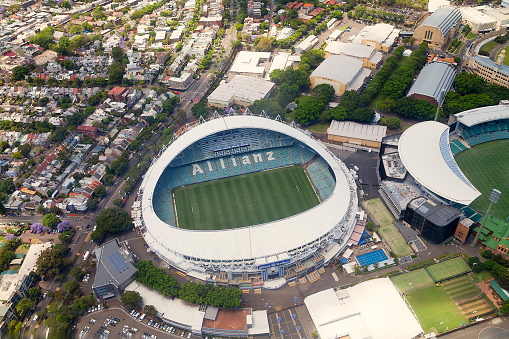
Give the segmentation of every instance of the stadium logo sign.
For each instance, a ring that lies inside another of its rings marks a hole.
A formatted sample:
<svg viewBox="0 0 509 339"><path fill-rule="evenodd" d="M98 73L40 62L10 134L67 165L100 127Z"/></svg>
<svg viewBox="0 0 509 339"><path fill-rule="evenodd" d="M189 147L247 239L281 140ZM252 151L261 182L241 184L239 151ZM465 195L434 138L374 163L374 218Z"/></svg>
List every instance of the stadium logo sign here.
<svg viewBox="0 0 509 339"><path fill-rule="evenodd" d="M255 153L251 155L245 155L240 158L243 165L249 165L253 163L251 162L258 163L264 162L262 153ZM204 170L200 165L195 163L192 170L194 177L198 173L204 174ZM266 151L265 154L266 161L274 161L278 160L274 157L274 151ZM213 165L210 161L205 161L203 165L210 172L216 171ZM222 169L226 169L228 165L227 161L223 158L219 158L219 165ZM236 158L232 156L230 160L233 167L237 167L239 165Z"/></svg>

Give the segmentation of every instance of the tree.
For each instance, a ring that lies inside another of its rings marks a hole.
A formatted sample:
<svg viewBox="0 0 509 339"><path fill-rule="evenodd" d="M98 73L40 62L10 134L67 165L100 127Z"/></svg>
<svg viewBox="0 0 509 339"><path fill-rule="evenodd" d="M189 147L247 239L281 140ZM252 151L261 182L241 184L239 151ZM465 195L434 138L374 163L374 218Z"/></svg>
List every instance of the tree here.
<svg viewBox="0 0 509 339"><path fill-rule="evenodd" d="M15 81L24 80L26 75L28 75L29 70L28 69L28 68L21 66L17 66L13 68L10 80L13 81Z"/></svg>
<svg viewBox="0 0 509 339"><path fill-rule="evenodd" d="M205 101L201 101L197 103L191 108L191 110L193 114L196 118L202 117L205 118L208 116L207 104Z"/></svg>
<svg viewBox="0 0 509 339"><path fill-rule="evenodd" d="M348 120L350 120L363 123L369 123L373 121L375 114L375 112L370 108L365 107L367 108L359 108L348 114Z"/></svg>
<svg viewBox="0 0 509 339"><path fill-rule="evenodd" d="M102 196L106 195L106 189L103 184L99 186L94 189L94 194L99 197L104 197Z"/></svg>
<svg viewBox="0 0 509 339"><path fill-rule="evenodd" d="M115 62L117 62L121 63L125 56L126 56L122 49L121 48L117 46L118 47L113 47L111 54L112 57Z"/></svg>
<svg viewBox="0 0 509 339"><path fill-rule="evenodd" d="M4 179L0 181L0 193L2 193L6 195L8 195L14 192L15 190L15 186L12 178L7 178L9 179Z"/></svg>
<svg viewBox="0 0 509 339"><path fill-rule="evenodd" d="M169 114L167 115L171 115L176 107L180 101L180 98L176 96L169 99L167 99L163 102L162 107L163 112Z"/></svg>
<svg viewBox="0 0 509 339"><path fill-rule="evenodd" d="M23 157L21 153L22 152L14 152L12 155L13 159L22 159Z"/></svg>
<svg viewBox="0 0 509 339"><path fill-rule="evenodd" d="M19 4L15 4L8 6L8 8L7 9L10 14L14 14L18 12L20 9L21 8Z"/></svg>
<svg viewBox="0 0 509 339"><path fill-rule="evenodd" d="M116 206L120 206L122 205L122 201L124 201L120 198L117 198L113 200L113 204Z"/></svg>
<svg viewBox="0 0 509 339"><path fill-rule="evenodd" d="M132 309L137 309L139 308L142 301L142 298L138 292L134 291L125 291L121 296L121 302L126 306Z"/></svg>
<svg viewBox="0 0 509 339"><path fill-rule="evenodd" d="M36 287L33 287L29 289L28 294L31 300L36 301L40 298L41 294L41 290Z"/></svg>
<svg viewBox="0 0 509 339"><path fill-rule="evenodd" d="M109 78L108 82L110 83L108 84L120 84L122 81L123 77L125 73L124 66L123 64L119 62L115 62L108 67Z"/></svg>
<svg viewBox="0 0 509 339"><path fill-rule="evenodd" d="M390 129L396 129L400 127L401 121L399 118L393 117L387 117L389 118L384 118L380 119L382 124L386 126Z"/></svg>
<svg viewBox="0 0 509 339"><path fill-rule="evenodd" d="M47 227L53 229L55 229L60 222L61 221L59 217L52 213L47 213L49 214L45 214L42 219L42 224Z"/></svg>
<svg viewBox="0 0 509 339"><path fill-rule="evenodd" d="M260 99L255 101L254 101L252 105L248 106L248 108L253 114L257 114L258 115L262 113L264 110L266 114L271 117L274 118L279 115L282 116L284 115L284 110L275 102L271 100L267 99Z"/></svg>
<svg viewBox="0 0 509 339"><path fill-rule="evenodd" d="M272 51L272 42L269 38L265 37L262 37L258 42L257 46L256 47L257 51L268 52Z"/></svg>
<svg viewBox="0 0 509 339"><path fill-rule="evenodd" d="M21 317L29 310L33 307L35 306L35 302L27 298L22 298L18 303L16 307L16 311L17 311L19 317Z"/></svg>
<svg viewBox="0 0 509 339"><path fill-rule="evenodd" d="M358 92L353 90L349 90L351 91L345 91L341 97L340 105L345 108L345 110L349 113L353 111L359 107L360 101L360 96Z"/></svg>
<svg viewBox="0 0 509 339"><path fill-rule="evenodd" d="M67 117L67 121L70 125L77 126L81 125L85 120L86 118L83 114L79 113L74 113L74 114Z"/></svg>
<svg viewBox="0 0 509 339"><path fill-rule="evenodd" d="M154 266L152 262L147 260L139 262L136 266L138 270L135 274L136 281L142 283L151 288L152 288L161 294L168 297L174 297L178 296L178 292L179 288L178 283L172 275L168 274L162 269Z"/></svg>
<svg viewBox="0 0 509 339"><path fill-rule="evenodd" d="M99 202L97 198L91 198L87 200L87 206L90 211L92 211L96 210L98 203Z"/></svg>
<svg viewBox="0 0 509 339"><path fill-rule="evenodd" d="M71 3L70 5L69 1L65 0L66 1L62 1L59 6L63 8L70 9L71 9Z"/></svg>
<svg viewBox="0 0 509 339"><path fill-rule="evenodd" d="M72 268L69 273L76 281L80 281L83 277L85 274L85 273L80 267L76 266Z"/></svg>
<svg viewBox="0 0 509 339"><path fill-rule="evenodd" d="M321 100L325 103L331 102L334 96L335 92L334 88L330 85L326 84L322 84L315 86L311 93L311 96Z"/></svg>
<svg viewBox="0 0 509 339"><path fill-rule="evenodd" d="M62 233L63 232L71 230L71 225L69 221L65 221L58 223L57 227L56 227L58 231Z"/></svg>
<svg viewBox="0 0 509 339"><path fill-rule="evenodd" d="M158 313L158 312L153 305L145 305L143 309L144 313L150 318L156 318Z"/></svg>
<svg viewBox="0 0 509 339"><path fill-rule="evenodd" d="M65 246L61 244L57 244L52 247L54 248L49 248L43 251L37 260L36 265L37 266L36 273L44 279L49 279L54 277L68 264L68 260L65 257L69 249Z"/></svg>
<svg viewBox="0 0 509 339"><path fill-rule="evenodd" d="M104 235L109 234L115 234L126 230L133 227L132 222L130 217L128 213L124 210L118 207L111 208L107 208L102 211L96 221L97 226L96 231Z"/></svg>
<svg viewBox="0 0 509 339"><path fill-rule="evenodd" d="M321 100L316 98L310 97L301 97L299 103L299 104L295 111L294 116L299 123L307 125L311 123L316 121L320 116L326 107L326 104Z"/></svg>

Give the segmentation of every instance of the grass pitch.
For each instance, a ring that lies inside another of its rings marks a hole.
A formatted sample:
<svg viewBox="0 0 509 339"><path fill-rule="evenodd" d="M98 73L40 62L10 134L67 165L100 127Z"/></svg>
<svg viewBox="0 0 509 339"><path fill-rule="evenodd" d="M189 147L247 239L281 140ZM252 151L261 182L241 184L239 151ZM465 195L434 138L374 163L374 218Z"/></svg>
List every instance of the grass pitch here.
<svg viewBox="0 0 509 339"><path fill-rule="evenodd" d="M381 227L391 225L396 221L390 212L379 198L375 198L367 201L362 202L363 207L365 208L375 221L377 225Z"/></svg>
<svg viewBox="0 0 509 339"><path fill-rule="evenodd" d="M509 205L509 172L506 165L509 164L509 140L500 140L481 144L466 150L456 155L455 159L462 171L470 181L482 194L469 206L478 212L484 214L488 207L489 203L489 196L493 188L499 189L502 194L497 204L493 204L491 212L499 219L504 220L508 217Z"/></svg>
<svg viewBox="0 0 509 339"><path fill-rule="evenodd" d="M283 168L237 176L178 188L173 191L177 213L178 227L193 230L217 230L242 227L264 223L288 217L306 210L318 205L319 201L301 165Z"/></svg>
<svg viewBox="0 0 509 339"><path fill-rule="evenodd" d="M378 233L385 241L389 246L391 250L397 257L401 257L414 254L414 252L407 242L398 230L393 224L392 224L379 228Z"/></svg>
<svg viewBox="0 0 509 339"><path fill-rule="evenodd" d="M466 324L467 320L452 301L446 291L441 286L439 287L433 285L410 293L406 297L413 309L425 333L436 332L443 332L447 329L452 329L459 326L465 321Z"/></svg>
<svg viewBox="0 0 509 339"><path fill-rule="evenodd" d="M402 293L409 293L422 288L434 285L433 281L427 272L422 268L390 278Z"/></svg>
<svg viewBox="0 0 509 339"><path fill-rule="evenodd" d="M463 259L459 257L444 261L443 262L426 267L427 270L433 279L437 282L465 273L470 271L470 269Z"/></svg>

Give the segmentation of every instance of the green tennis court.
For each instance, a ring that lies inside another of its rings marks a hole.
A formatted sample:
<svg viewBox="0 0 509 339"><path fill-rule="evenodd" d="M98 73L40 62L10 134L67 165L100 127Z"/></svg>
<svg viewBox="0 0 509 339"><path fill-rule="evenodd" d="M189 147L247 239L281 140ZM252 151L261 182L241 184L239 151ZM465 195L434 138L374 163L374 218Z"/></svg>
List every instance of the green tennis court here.
<svg viewBox="0 0 509 339"><path fill-rule="evenodd" d="M410 272L393 277L391 279L398 288L402 293L407 293L429 286L435 284L431 278L424 268L422 268Z"/></svg>
<svg viewBox="0 0 509 339"><path fill-rule="evenodd" d="M390 212L379 198L375 198L367 201L362 202L364 207L375 221L376 224L381 227L391 225L396 221Z"/></svg>
<svg viewBox="0 0 509 339"><path fill-rule="evenodd" d="M314 191L302 165L282 168L243 175L177 188L173 191L177 214L178 227L193 230L216 230L241 227L269 222L291 216L309 209L319 204L318 198Z"/></svg>
<svg viewBox="0 0 509 339"><path fill-rule="evenodd" d="M407 242L403 237L399 231L393 224L390 224L379 228L377 232L385 241L389 246L391 250L397 257L401 257L414 254L414 252Z"/></svg>
<svg viewBox="0 0 509 339"><path fill-rule="evenodd" d="M427 270L433 279L437 282L459 275L463 273L466 273L470 271L470 269L463 259L459 257L451 259L426 267Z"/></svg>

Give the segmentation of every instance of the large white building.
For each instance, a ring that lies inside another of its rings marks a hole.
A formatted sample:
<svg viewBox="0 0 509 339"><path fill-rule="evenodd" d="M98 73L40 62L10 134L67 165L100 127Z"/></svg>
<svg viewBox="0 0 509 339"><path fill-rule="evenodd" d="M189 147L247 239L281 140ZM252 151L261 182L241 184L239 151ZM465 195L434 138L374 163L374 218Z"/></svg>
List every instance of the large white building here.
<svg viewBox="0 0 509 339"><path fill-rule="evenodd" d="M332 55L342 55L351 57L359 60L363 62L363 66L369 68L373 69L377 68L378 64L382 59L382 53L378 52L376 48L372 46L356 44L352 43L346 43L338 41L333 41L328 44L324 50L326 58Z"/></svg>
<svg viewBox="0 0 509 339"><path fill-rule="evenodd" d="M212 106L224 108L234 105L238 105L245 107L251 105L254 101L266 98L269 96L273 89L274 83L269 81L242 75L237 75L228 83L224 81L208 96L208 104Z"/></svg>
<svg viewBox="0 0 509 339"><path fill-rule="evenodd" d="M352 41L353 43L375 47L378 50L385 52L389 52L390 49L399 35L400 30L389 24L383 23L379 23L372 26L367 26L362 29L356 36Z"/></svg>
<svg viewBox="0 0 509 339"><path fill-rule="evenodd" d="M317 37L314 35L310 35L295 47L295 52L299 54L301 54L307 52L317 45L319 41Z"/></svg>
<svg viewBox="0 0 509 339"><path fill-rule="evenodd" d="M253 77L258 78L263 78L265 74L265 67L259 64L265 61L269 61L271 54L270 52L262 52L242 51L238 53L237 57L232 65L230 69L230 74L235 75L244 75Z"/></svg>
<svg viewBox="0 0 509 339"><path fill-rule="evenodd" d="M304 302L311 316L313 322L321 339L335 339L339 338L360 339L370 338L375 339L408 339L415 338L421 335L423 331L417 319L405 302L399 291L389 278L379 278L365 281L347 289L328 289L311 295L305 298Z"/></svg>
<svg viewBox="0 0 509 339"><path fill-rule="evenodd" d="M488 32L496 29L497 25L497 20L492 16L486 14L479 10L474 7L461 7L460 11L462 18L462 23L469 25L473 32L477 33L482 32Z"/></svg>

